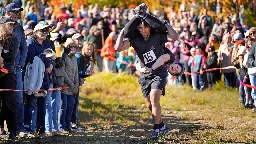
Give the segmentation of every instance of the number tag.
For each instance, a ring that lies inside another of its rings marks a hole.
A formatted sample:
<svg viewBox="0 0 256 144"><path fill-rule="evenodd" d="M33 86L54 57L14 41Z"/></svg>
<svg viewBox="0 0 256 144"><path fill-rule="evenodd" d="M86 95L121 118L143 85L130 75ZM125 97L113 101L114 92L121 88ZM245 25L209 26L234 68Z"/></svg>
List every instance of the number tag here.
<svg viewBox="0 0 256 144"><path fill-rule="evenodd" d="M156 57L152 49L151 51L147 51L149 52L143 54L145 64L147 64L152 62L156 60Z"/></svg>

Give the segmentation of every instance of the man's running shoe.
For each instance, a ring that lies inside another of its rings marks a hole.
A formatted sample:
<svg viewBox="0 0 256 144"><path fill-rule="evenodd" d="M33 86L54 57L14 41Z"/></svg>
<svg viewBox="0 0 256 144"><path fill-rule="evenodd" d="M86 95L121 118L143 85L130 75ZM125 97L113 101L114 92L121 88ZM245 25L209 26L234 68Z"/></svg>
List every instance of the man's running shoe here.
<svg viewBox="0 0 256 144"><path fill-rule="evenodd" d="M33 133L30 131L25 131L25 133L26 137L30 138L34 138L35 137L35 133Z"/></svg>
<svg viewBox="0 0 256 144"><path fill-rule="evenodd" d="M159 136L160 131L158 130L160 129L153 129L151 137L152 140L157 140Z"/></svg>
<svg viewBox="0 0 256 144"><path fill-rule="evenodd" d="M3 135L7 135L7 132L4 130L0 132L0 135L5 136Z"/></svg>
<svg viewBox="0 0 256 144"><path fill-rule="evenodd" d="M170 132L166 126L165 125L161 128L160 129L160 134L163 136L167 136L171 133Z"/></svg>

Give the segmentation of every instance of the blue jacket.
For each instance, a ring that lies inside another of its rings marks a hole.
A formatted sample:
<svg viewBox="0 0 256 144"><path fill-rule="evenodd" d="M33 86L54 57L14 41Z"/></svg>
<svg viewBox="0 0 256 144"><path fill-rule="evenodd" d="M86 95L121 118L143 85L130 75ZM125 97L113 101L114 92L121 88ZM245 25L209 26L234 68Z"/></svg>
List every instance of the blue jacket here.
<svg viewBox="0 0 256 144"><path fill-rule="evenodd" d="M27 56L28 49L25 36L23 28L20 24L14 29L15 38L16 36L18 43L17 41L18 45L18 52L17 56L15 60L15 65L17 68L17 65L22 65L20 66L24 67L26 58Z"/></svg>
<svg viewBox="0 0 256 144"><path fill-rule="evenodd" d="M24 90L29 90L26 93L29 95L38 93L37 89L38 90L42 87L43 83L44 75L45 71L45 67L44 63L40 58L36 56L33 60L33 62L31 65L30 63L26 65L26 70L24 78Z"/></svg>
<svg viewBox="0 0 256 144"><path fill-rule="evenodd" d="M191 68L191 72L194 72L192 73L197 72L201 72L199 71L203 69L202 63L203 59L202 61L202 55L195 55L193 58L188 61L188 66L192 67Z"/></svg>
<svg viewBox="0 0 256 144"><path fill-rule="evenodd" d="M48 43L44 41L42 45L37 42L38 41L33 38L27 40L28 51L26 60L26 64L28 63L32 63L35 56L39 56L40 54L44 52L44 50L48 48L52 48L52 46Z"/></svg>
<svg viewBox="0 0 256 144"><path fill-rule="evenodd" d="M128 57L126 56L121 56L119 55L117 59L118 61L116 63L117 68L120 69L125 70L127 67L127 65L120 62L124 62L128 63Z"/></svg>

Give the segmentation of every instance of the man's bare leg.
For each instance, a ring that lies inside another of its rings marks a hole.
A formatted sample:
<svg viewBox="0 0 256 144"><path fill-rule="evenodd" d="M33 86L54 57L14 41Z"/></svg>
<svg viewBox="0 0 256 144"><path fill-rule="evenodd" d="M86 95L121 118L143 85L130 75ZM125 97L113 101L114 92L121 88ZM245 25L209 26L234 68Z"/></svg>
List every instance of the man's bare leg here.
<svg viewBox="0 0 256 144"><path fill-rule="evenodd" d="M160 99L162 91L163 90L157 89L151 89L150 95L150 99L152 107L152 114L154 118L154 124L159 124L161 119L161 112Z"/></svg>

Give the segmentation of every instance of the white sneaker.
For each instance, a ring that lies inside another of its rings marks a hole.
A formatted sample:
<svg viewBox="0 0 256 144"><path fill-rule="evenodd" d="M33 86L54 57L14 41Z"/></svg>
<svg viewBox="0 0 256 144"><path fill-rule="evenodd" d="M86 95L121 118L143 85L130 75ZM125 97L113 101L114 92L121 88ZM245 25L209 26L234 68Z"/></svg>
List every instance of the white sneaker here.
<svg viewBox="0 0 256 144"><path fill-rule="evenodd" d="M26 136L29 138L34 138L35 136L35 135L28 131L25 131Z"/></svg>
<svg viewBox="0 0 256 144"><path fill-rule="evenodd" d="M26 133L24 132L18 132L17 137L22 138L26 137Z"/></svg>

